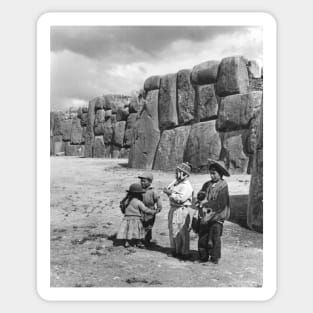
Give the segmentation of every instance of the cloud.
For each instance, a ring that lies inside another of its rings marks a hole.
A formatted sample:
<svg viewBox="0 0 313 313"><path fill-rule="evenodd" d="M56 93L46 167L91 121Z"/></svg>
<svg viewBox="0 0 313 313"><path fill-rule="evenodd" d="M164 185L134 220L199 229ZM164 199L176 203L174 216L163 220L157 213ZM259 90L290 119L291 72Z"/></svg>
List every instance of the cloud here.
<svg viewBox="0 0 313 313"><path fill-rule="evenodd" d="M132 27L127 29L120 27L97 27L93 28L79 27L59 27L51 32L51 105L53 109L80 105L99 95L109 93L130 94L135 90L142 88L144 80L151 75L162 75L186 68L190 69L197 64L212 59L219 59L232 55L243 55L250 59L257 59L262 60L262 29L253 27L222 28L194 27L160 27Z"/></svg>

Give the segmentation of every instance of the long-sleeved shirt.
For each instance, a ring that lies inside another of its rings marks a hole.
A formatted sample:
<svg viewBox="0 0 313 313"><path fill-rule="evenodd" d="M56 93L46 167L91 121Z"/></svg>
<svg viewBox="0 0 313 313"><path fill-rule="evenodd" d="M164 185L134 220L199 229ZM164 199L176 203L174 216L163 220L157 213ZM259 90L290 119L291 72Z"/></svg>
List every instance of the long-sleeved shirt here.
<svg viewBox="0 0 313 313"><path fill-rule="evenodd" d="M133 198L128 204L125 210L124 216L136 216L141 218L142 217L142 213L147 213L154 214L155 211L148 208L142 203L139 199Z"/></svg>
<svg viewBox="0 0 313 313"><path fill-rule="evenodd" d="M156 209L159 213L162 209L162 205L160 197L157 193L153 188L152 186L151 186L146 189L144 194L143 195L143 202L146 207L154 211L155 213ZM143 215L143 219L146 220L152 219L155 216L148 213L144 213Z"/></svg>
<svg viewBox="0 0 313 313"><path fill-rule="evenodd" d="M229 206L229 195L228 186L226 182L227 181L221 180L220 181L215 183L216 182L209 181L205 183L202 187L200 191L206 194L206 200L205 198L206 203L203 204L205 207L210 208L216 213L214 220L224 220L226 216L224 216L226 211Z"/></svg>
<svg viewBox="0 0 313 313"><path fill-rule="evenodd" d="M169 197L171 206L181 207L182 206L190 206L192 202L193 189L189 181L189 180L186 179L174 185L170 188L172 192L172 193Z"/></svg>

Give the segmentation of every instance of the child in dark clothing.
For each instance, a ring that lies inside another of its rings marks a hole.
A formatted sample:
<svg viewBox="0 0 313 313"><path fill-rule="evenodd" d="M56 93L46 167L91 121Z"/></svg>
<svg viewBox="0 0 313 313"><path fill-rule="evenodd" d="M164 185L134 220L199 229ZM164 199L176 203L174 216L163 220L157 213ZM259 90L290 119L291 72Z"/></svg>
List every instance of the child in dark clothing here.
<svg viewBox="0 0 313 313"><path fill-rule="evenodd" d="M197 196L199 208L198 213L198 227L197 231L199 236L198 245L198 249L200 261L206 262L210 259L211 262L217 264L221 256L221 239L224 220L229 218L230 211L229 204L229 195L227 182L223 178L223 176L230 176L228 172L220 162L210 160L210 164L209 168L211 179L204 184Z"/></svg>
<svg viewBox="0 0 313 313"><path fill-rule="evenodd" d="M143 213L155 214L155 211L148 208L143 204L142 200L142 196L145 191L142 188L140 184L132 184L127 192L127 196L121 201L120 206L124 216L117 234L116 239L123 242L125 247L131 245L139 247L144 247L142 242L145 237L145 233L142 222L142 217Z"/></svg>

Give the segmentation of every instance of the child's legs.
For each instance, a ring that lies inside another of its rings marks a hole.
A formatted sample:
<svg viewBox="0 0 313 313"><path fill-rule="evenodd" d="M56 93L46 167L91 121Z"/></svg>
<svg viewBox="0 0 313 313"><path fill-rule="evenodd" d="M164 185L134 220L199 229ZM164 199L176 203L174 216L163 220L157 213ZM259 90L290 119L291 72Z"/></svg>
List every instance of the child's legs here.
<svg viewBox="0 0 313 313"><path fill-rule="evenodd" d="M200 224L199 232L198 247L198 251L200 260L205 261L207 261L208 257L208 244L209 234L207 225Z"/></svg>
<svg viewBox="0 0 313 313"><path fill-rule="evenodd" d="M209 228L210 236L212 240L213 246L209 251L210 256L214 259L218 259L221 258L221 238L223 226L221 223L216 222L209 226Z"/></svg>

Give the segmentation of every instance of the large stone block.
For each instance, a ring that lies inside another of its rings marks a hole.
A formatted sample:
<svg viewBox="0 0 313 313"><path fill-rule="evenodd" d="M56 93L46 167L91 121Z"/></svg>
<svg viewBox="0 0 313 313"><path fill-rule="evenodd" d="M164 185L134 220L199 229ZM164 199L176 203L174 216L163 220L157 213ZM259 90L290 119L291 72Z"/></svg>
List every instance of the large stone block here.
<svg viewBox="0 0 313 313"><path fill-rule="evenodd" d="M95 140L93 148L93 157L96 158L110 158L111 154L111 146L107 144L104 143L103 136L95 136Z"/></svg>
<svg viewBox="0 0 313 313"><path fill-rule="evenodd" d="M221 147L221 143L219 135L216 130L214 119L213 121L202 122L192 125L186 146L184 157L184 161L188 161L192 166L193 171L197 172L200 171L207 171L208 158L218 160L220 155Z"/></svg>
<svg viewBox="0 0 313 313"><path fill-rule="evenodd" d="M95 98L91 101L94 102L94 107L95 111L102 109L104 109L106 106L106 100L104 96L100 96Z"/></svg>
<svg viewBox="0 0 313 313"><path fill-rule="evenodd" d="M147 91L159 89L160 85L160 76L151 76L147 78L144 83L144 90Z"/></svg>
<svg viewBox="0 0 313 313"><path fill-rule="evenodd" d="M177 99L176 81L177 75L175 74L169 74L161 77L159 95L158 109L159 115L159 127L161 131L165 129L171 128L178 125L177 106L176 107Z"/></svg>
<svg viewBox="0 0 313 313"><path fill-rule="evenodd" d="M187 125L187 126L178 127L174 129L168 130L163 131L160 140L156 153L155 160L153 168L157 170L165 170L167 171L174 170L177 165L178 164L183 162L183 157L191 127L191 126Z"/></svg>
<svg viewBox="0 0 313 313"><path fill-rule="evenodd" d="M160 131L154 127L154 122L145 110L137 121L134 128L132 134L131 144L129 156L129 166L133 168L148 169L152 169L155 154L160 137Z"/></svg>
<svg viewBox="0 0 313 313"><path fill-rule="evenodd" d="M53 136L54 124L55 114L54 112L50 112L50 137Z"/></svg>
<svg viewBox="0 0 313 313"><path fill-rule="evenodd" d="M255 147L252 173L250 185L248 204L247 217L247 223L250 228L258 231L263 232L263 111L261 107L260 122L260 126L257 131L257 143Z"/></svg>
<svg viewBox="0 0 313 313"><path fill-rule="evenodd" d="M149 90L146 95L146 100L145 98L144 103L143 110L147 112L148 116L152 119L153 125L154 128L158 130L159 128L158 102L159 92L158 90Z"/></svg>
<svg viewBox="0 0 313 313"><path fill-rule="evenodd" d="M112 143L117 146L120 147L122 147L124 142L124 137L125 133L126 123L125 121L118 121L120 122L116 122L113 127L113 138Z"/></svg>
<svg viewBox="0 0 313 313"><path fill-rule="evenodd" d="M69 119L61 121L61 130L63 137L63 141L70 141L71 139L72 122L72 119Z"/></svg>
<svg viewBox="0 0 313 313"><path fill-rule="evenodd" d="M250 121L255 117L261 106L262 92L258 91L254 91L247 94L241 94L228 96L221 99L217 122L217 131L231 131L249 128Z"/></svg>
<svg viewBox="0 0 313 313"><path fill-rule="evenodd" d="M89 102L88 111L88 116L86 130L85 137L84 135L85 141L85 147L84 156L87 157L93 157L93 153L94 135L94 131L95 111L95 105L96 101L94 100L93 100Z"/></svg>
<svg viewBox="0 0 313 313"><path fill-rule="evenodd" d="M231 174L245 174L248 172L249 160L249 156L246 152L247 140L249 134L249 130L239 130L241 131L223 132L220 133L222 147L221 149L220 160L222 160L227 168Z"/></svg>
<svg viewBox="0 0 313 313"><path fill-rule="evenodd" d="M191 71L189 70L182 70L177 73L177 100L178 116L178 120L179 124L185 124L190 122L194 120L195 104L195 91L191 83L190 79Z"/></svg>
<svg viewBox="0 0 313 313"><path fill-rule="evenodd" d="M215 94L214 85L210 84L208 85L196 86L196 94L197 98L196 101L197 105L196 110L196 120L199 121L206 121L217 118L218 110L218 102L217 98Z"/></svg>
<svg viewBox="0 0 313 313"><path fill-rule="evenodd" d="M53 115L53 135L55 136L62 135L62 132L61 123L64 119L64 114L61 112L54 112Z"/></svg>
<svg viewBox="0 0 313 313"><path fill-rule="evenodd" d="M53 136L53 149L52 154L55 155L59 153L61 153L65 151L65 148L64 143L62 139L63 138L62 135L55 135L57 136Z"/></svg>
<svg viewBox="0 0 313 313"><path fill-rule="evenodd" d="M82 139L82 135L83 129L81 125L80 119L78 118L74 118L72 122L71 137L71 144L81 144L83 140Z"/></svg>
<svg viewBox="0 0 313 313"><path fill-rule="evenodd" d="M132 96L134 97L131 97L129 105L129 113L136 113L141 111L142 105L142 100L141 102L137 96Z"/></svg>
<svg viewBox="0 0 313 313"><path fill-rule="evenodd" d="M129 108L124 108L124 107L122 108L118 108L117 110L116 117L116 121L127 121L127 120L129 113Z"/></svg>
<svg viewBox="0 0 313 313"><path fill-rule="evenodd" d="M216 85L216 92L218 96L223 97L230 95L237 94L244 94L248 92L249 83L249 79L247 67L247 61L244 57L240 56L233 57L229 57L222 59L222 60L219 66L218 75Z"/></svg>
<svg viewBox="0 0 313 313"><path fill-rule="evenodd" d="M217 61L213 60L211 61L207 61L199 64L193 67L191 74L191 80L193 84L199 85L212 84L216 82L217 80L218 70L220 62L221 61Z"/></svg>
<svg viewBox="0 0 313 313"><path fill-rule="evenodd" d="M83 127L87 126L88 120L88 113L84 112L81 114L81 118L80 123L81 121L81 126Z"/></svg>
<svg viewBox="0 0 313 313"><path fill-rule="evenodd" d="M84 152L85 146L83 145L74 145L67 143L65 146L65 155L68 156L77 156L81 157L84 156Z"/></svg>
<svg viewBox="0 0 313 313"><path fill-rule="evenodd" d="M127 120L125 132L124 139L124 146L126 147L130 147L131 143L131 141L133 129L135 125L138 116L136 113L132 113L128 116Z"/></svg>
<svg viewBox="0 0 313 313"><path fill-rule="evenodd" d="M116 146L111 146L111 157L115 159L120 158L120 154L121 148Z"/></svg>

